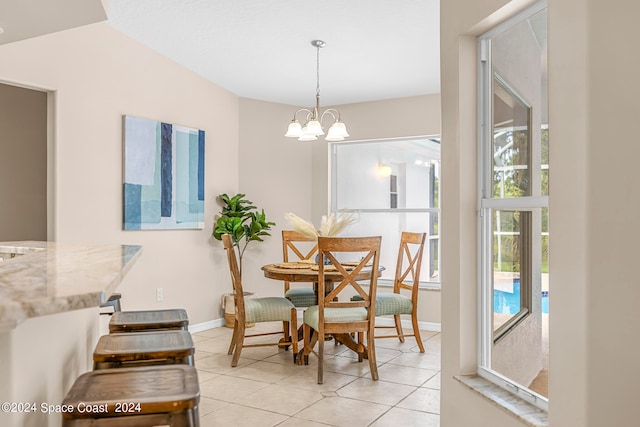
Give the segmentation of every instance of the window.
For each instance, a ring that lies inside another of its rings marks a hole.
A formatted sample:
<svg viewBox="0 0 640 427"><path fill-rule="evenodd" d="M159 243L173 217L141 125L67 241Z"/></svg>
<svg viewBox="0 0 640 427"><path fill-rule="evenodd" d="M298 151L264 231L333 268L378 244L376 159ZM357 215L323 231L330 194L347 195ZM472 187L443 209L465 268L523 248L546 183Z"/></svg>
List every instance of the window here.
<svg viewBox="0 0 640 427"><path fill-rule="evenodd" d="M422 264L421 283L432 286L439 286L439 239L438 226L439 214L440 136L424 137L333 143L331 149L332 156L331 165L331 211L337 211L345 209L359 212L360 220L346 231L344 235L382 235L384 247L390 249L382 251L380 263L387 266L395 266L401 231L427 232L429 241L425 246ZM378 282L382 285L393 282L394 268L386 268Z"/></svg>
<svg viewBox="0 0 640 427"><path fill-rule="evenodd" d="M537 380L548 366L548 281L548 182L548 132L546 82L546 10L543 4L538 4L481 36L478 43L479 73L479 217L479 287L480 344L478 374L542 408L548 408L547 390L538 386Z"/></svg>

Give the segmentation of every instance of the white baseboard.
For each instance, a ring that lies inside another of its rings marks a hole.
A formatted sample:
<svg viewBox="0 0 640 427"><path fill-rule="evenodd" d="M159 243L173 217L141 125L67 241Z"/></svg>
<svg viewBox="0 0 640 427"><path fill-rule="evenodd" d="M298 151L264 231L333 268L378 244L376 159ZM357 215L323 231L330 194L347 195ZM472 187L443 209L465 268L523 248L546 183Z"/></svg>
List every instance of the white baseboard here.
<svg viewBox="0 0 640 427"><path fill-rule="evenodd" d="M217 319L189 326L189 332L194 333L201 332L206 330L225 326L225 319L222 318ZM425 322L419 322L419 326L420 330L424 330L436 332L441 332L441 323ZM380 317L376 319L376 324L383 326L393 326L394 324L393 319ZM402 324L404 328L412 328L411 321L407 319L403 319Z"/></svg>
<svg viewBox="0 0 640 427"><path fill-rule="evenodd" d="M224 326L226 322L224 318L220 318L189 326L189 332L194 333L201 332L206 330Z"/></svg>

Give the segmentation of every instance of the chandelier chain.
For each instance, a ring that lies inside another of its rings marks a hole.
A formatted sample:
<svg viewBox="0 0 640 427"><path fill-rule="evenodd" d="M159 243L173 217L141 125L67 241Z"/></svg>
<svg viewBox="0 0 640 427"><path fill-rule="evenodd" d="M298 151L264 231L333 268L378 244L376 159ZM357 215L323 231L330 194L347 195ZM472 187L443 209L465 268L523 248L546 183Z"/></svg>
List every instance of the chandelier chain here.
<svg viewBox="0 0 640 427"><path fill-rule="evenodd" d="M319 84L320 78L320 67L319 65L320 47L319 45L316 47L317 51L317 77L316 94L319 95L320 91L320 82Z"/></svg>

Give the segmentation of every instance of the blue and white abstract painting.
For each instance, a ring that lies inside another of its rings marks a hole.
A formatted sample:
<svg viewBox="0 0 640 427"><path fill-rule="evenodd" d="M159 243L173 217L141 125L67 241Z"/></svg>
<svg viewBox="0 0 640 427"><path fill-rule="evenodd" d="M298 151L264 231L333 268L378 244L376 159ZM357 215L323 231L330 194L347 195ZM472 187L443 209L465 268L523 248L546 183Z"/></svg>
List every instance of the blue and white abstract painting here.
<svg viewBox="0 0 640 427"><path fill-rule="evenodd" d="M191 229L204 229L204 149L205 131L177 125L130 116L124 116L124 198L123 209L124 217L123 226L124 230Z"/></svg>

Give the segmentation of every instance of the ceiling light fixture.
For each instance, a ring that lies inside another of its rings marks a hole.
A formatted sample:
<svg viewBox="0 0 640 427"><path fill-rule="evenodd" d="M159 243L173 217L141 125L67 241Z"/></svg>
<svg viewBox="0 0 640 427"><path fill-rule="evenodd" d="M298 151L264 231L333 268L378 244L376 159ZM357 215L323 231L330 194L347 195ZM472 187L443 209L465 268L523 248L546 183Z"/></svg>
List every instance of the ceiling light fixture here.
<svg viewBox="0 0 640 427"><path fill-rule="evenodd" d="M340 119L340 114L337 109L330 108L319 114L320 93L319 76L320 72L319 59L319 54L320 48L325 47L326 43L321 40L312 40L311 45L315 47L317 51L317 73L316 102L313 110L302 108L296 111L284 137L294 137L301 141L306 141L317 140L319 136L324 135L324 131L321 124L325 116L329 116L334 120L329 129L325 140L330 141L341 141L348 137L345 124ZM296 117L301 111L306 113L304 125L300 124Z"/></svg>

